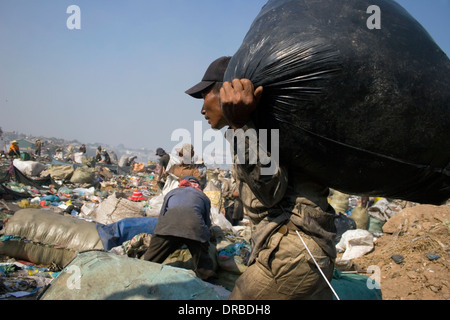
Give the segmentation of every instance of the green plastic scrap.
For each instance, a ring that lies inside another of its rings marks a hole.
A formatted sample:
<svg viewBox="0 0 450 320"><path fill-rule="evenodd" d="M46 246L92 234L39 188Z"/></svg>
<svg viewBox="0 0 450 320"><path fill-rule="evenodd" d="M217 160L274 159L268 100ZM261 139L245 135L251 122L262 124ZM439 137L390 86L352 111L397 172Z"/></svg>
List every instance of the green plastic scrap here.
<svg viewBox="0 0 450 320"><path fill-rule="evenodd" d="M6 275L15 271L16 271L16 266L14 264L8 263L3 263L1 264L0 265L0 272L1 276L6 276Z"/></svg>

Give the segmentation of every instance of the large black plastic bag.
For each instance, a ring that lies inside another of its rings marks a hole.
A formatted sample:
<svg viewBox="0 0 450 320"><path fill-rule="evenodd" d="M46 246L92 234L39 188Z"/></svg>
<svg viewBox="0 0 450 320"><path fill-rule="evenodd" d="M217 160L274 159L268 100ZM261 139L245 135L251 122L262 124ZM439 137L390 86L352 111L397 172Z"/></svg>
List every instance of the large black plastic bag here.
<svg viewBox="0 0 450 320"><path fill-rule="evenodd" d="M423 203L440 204L450 197L450 107L450 63L448 58L419 23L404 9L393 0L270 0L262 9L249 30L241 46L230 61L224 80L229 82L234 78L248 78L257 86L264 86L262 104L253 117L258 128L280 129L280 160L288 164L291 170L302 170L328 186L346 193L389 197ZM366 11L371 4L380 7L381 29L368 29L367 22L371 14Z"/></svg>

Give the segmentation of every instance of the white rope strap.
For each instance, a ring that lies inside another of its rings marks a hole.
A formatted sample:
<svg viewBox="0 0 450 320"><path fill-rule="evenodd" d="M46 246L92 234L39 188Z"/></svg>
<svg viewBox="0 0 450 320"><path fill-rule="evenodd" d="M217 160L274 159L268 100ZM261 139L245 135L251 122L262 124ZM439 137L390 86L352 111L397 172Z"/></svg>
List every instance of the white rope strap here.
<svg viewBox="0 0 450 320"><path fill-rule="evenodd" d="M337 300L340 300L339 296L337 294L326 277L318 264L312 254L301 236L297 230L296 231L296 232L306 249L313 260L316 266L325 280L328 285L331 289L335 296L336 296Z"/></svg>

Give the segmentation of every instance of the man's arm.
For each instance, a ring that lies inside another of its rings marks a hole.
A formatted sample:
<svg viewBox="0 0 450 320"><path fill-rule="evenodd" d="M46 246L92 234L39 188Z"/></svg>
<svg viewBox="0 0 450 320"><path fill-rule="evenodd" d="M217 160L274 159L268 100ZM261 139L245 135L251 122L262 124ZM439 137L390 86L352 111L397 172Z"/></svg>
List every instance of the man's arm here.
<svg viewBox="0 0 450 320"><path fill-rule="evenodd" d="M270 174L268 174L264 171L269 165L262 163L260 153L263 147L259 145L259 139L257 143L249 143L249 139L245 138L245 161L243 161L236 147L233 151L232 149L234 166L236 171L237 180L245 183L254 195L264 207L269 208L273 207L283 198L288 186L287 170L283 167L277 164L275 170L269 170ZM248 197L248 192L239 185L238 190L241 198ZM239 129L245 131L254 129L251 122L249 124ZM264 153L270 157L270 152L265 151L261 153ZM252 156L256 157L256 161L251 160Z"/></svg>
<svg viewBox="0 0 450 320"><path fill-rule="evenodd" d="M159 183L160 182L162 178L163 170L164 169L160 164L159 167L157 174L158 178L157 176L157 183Z"/></svg>
<svg viewBox="0 0 450 320"><path fill-rule="evenodd" d="M220 92L220 98L222 111L233 130L232 135L227 137L234 140L229 142L232 147L234 162L238 179L246 183L250 189L263 206L270 208L277 204L283 197L286 191L288 182L286 169L277 164L276 169L270 174L263 174L262 170L268 166L266 161L261 161L262 153L270 158L270 153L264 150L264 146L260 143L259 133L254 126L251 120L252 113L256 110L262 95L263 90L261 86L255 90L252 82L247 79L236 79L231 83L225 82ZM239 153L239 145L235 146L234 139L240 129L244 132L243 136L245 140L245 162ZM256 134L256 138L253 142L246 133L249 132ZM241 196L245 196L246 191L239 189ZM272 144L272 148L277 147Z"/></svg>
<svg viewBox="0 0 450 320"><path fill-rule="evenodd" d="M203 216L204 216L205 223L207 227L211 227L211 203L208 197L207 198L206 194L203 200L204 200L205 211Z"/></svg>
<svg viewBox="0 0 450 320"><path fill-rule="evenodd" d="M221 189L222 194L225 199L231 199L232 195L231 192L232 194L229 181L224 181L222 184L222 191Z"/></svg>

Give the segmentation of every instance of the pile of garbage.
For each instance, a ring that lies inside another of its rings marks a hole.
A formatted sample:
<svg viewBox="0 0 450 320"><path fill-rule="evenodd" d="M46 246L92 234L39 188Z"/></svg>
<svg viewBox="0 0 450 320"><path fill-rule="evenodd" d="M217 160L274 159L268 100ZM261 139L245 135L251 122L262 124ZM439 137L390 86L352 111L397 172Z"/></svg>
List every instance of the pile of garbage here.
<svg viewBox="0 0 450 320"><path fill-rule="evenodd" d="M363 274L377 280L383 294L383 299L388 300L410 299L415 300L448 300L450 296L448 277L448 259L450 252L450 201L441 206L420 204L383 198L373 199L367 205L362 205L360 197L334 192L330 199L330 203L348 219L354 220L354 224L345 229L341 227L341 236L336 246L338 253L336 267L341 271L348 274Z"/></svg>
<svg viewBox="0 0 450 320"><path fill-rule="evenodd" d="M22 261L13 259L9 259L6 261L0 263L0 299L4 299L19 298L24 299L33 298L39 291L44 289L47 286L59 275L60 271L52 271L56 268L52 266L46 267L38 267L33 264L26 261Z"/></svg>
<svg viewBox="0 0 450 320"><path fill-rule="evenodd" d="M251 252L249 223L245 218L239 226L232 226L220 212L220 191L212 185L207 185L205 192L212 201L210 252L218 278L214 285L197 279L193 271L192 257L186 246L177 250L162 263L163 268L154 266L141 258L149 246L164 195L168 190L158 190L154 172L143 170L123 174L103 166L92 168L83 166L75 168L66 164L37 165L29 161L16 161L12 164L2 163L0 213L0 256L1 260L0 299L52 299L64 297L68 299L207 299L226 299L232 290L237 279L247 268L247 262ZM381 291L367 290L365 283L371 275L369 265L361 268L355 262L378 251L377 245L387 234L386 228L407 209L417 207L416 203L380 198L366 199L332 190L329 201L336 211L335 223L337 228L336 247L339 253L332 284L341 297L356 298L347 288L358 291L359 298L381 299ZM101 292L81 286L81 290L69 290L73 286L94 281L108 283L108 264L116 265L116 270L124 268L121 278ZM445 253L435 250L441 261L445 261ZM80 272L76 282L73 275L74 269ZM141 270L138 275L125 270ZM78 169L79 176L75 180L74 175ZM173 188L177 184L165 183ZM39 168L39 170L29 170L25 168Z"/></svg>
<svg viewBox="0 0 450 320"><path fill-rule="evenodd" d="M383 227L386 222L395 215L407 207L415 206L417 204L406 201L386 199L387 198L365 198L358 196L345 194L335 190L332 190L329 201L337 213L335 224L337 229L336 244L337 251L343 254L338 257L337 262L338 267L345 268L346 265L351 264L350 260L360 257L372 251L374 247L374 241L378 238L384 235Z"/></svg>
<svg viewBox="0 0 450 320"><path fill-rule="evenodd" d="M128 174L122 174L105 166L92 167L67 164L44 164L33 161L14 160L12 164L2 159L1 186L1 226L0 253L2 268L0 293L2 299L34 299L38 298L50 297L49 287L58 287L54 279L68 277L74 264L83 271L84 261L94 259L99 266L106 259L124 258L119 261L123 268L130 262L137 271L144 261L140 259L148 247L159 213L161 202L157 200L164 194L157 188L154 170L131 170ZM180 298L183 291L185 299L190 294L198 298L205 297L206 292L216 292L209 298L225 299L234 286L234 282L245 269L250 250L248 226L233 227L218 210L214 205L211 211L211 219L213 224L210 250L219 278L216 287L206 282L196 289L203 288L201 292L190 292L195 286L189 285L190 290L176 290L178 296L165 295L163 288L169 283L151 281L159 289L143 295L120 295L121 298L161 299ZM190 282L198 282L193 271L192 256L187 248L181 248L168 257L163 264L172 269L164 269L167 274L176 274L176 279L188 277ZM25 279L16 277L17 271L21 276L26 272L17 269L32 266L42 274L33 274L37 279ZM116 292L102 298L117 298L121 283L116 281ZM102 278L103 271L99 269L97 275L83 274L86 283L89 277ZM61 286L58 295L62 297L75 291L67 291L67 286ZM84 292L84 299L94 298L95 292ZM208 187L211 197L217 198L217 191ZM148 266L147 279L155 277ZM51 277L47 276L50 267L52 271ZM32 283L25 287L20 283ZM159 275L160 281L167 279Z"/></svg>

